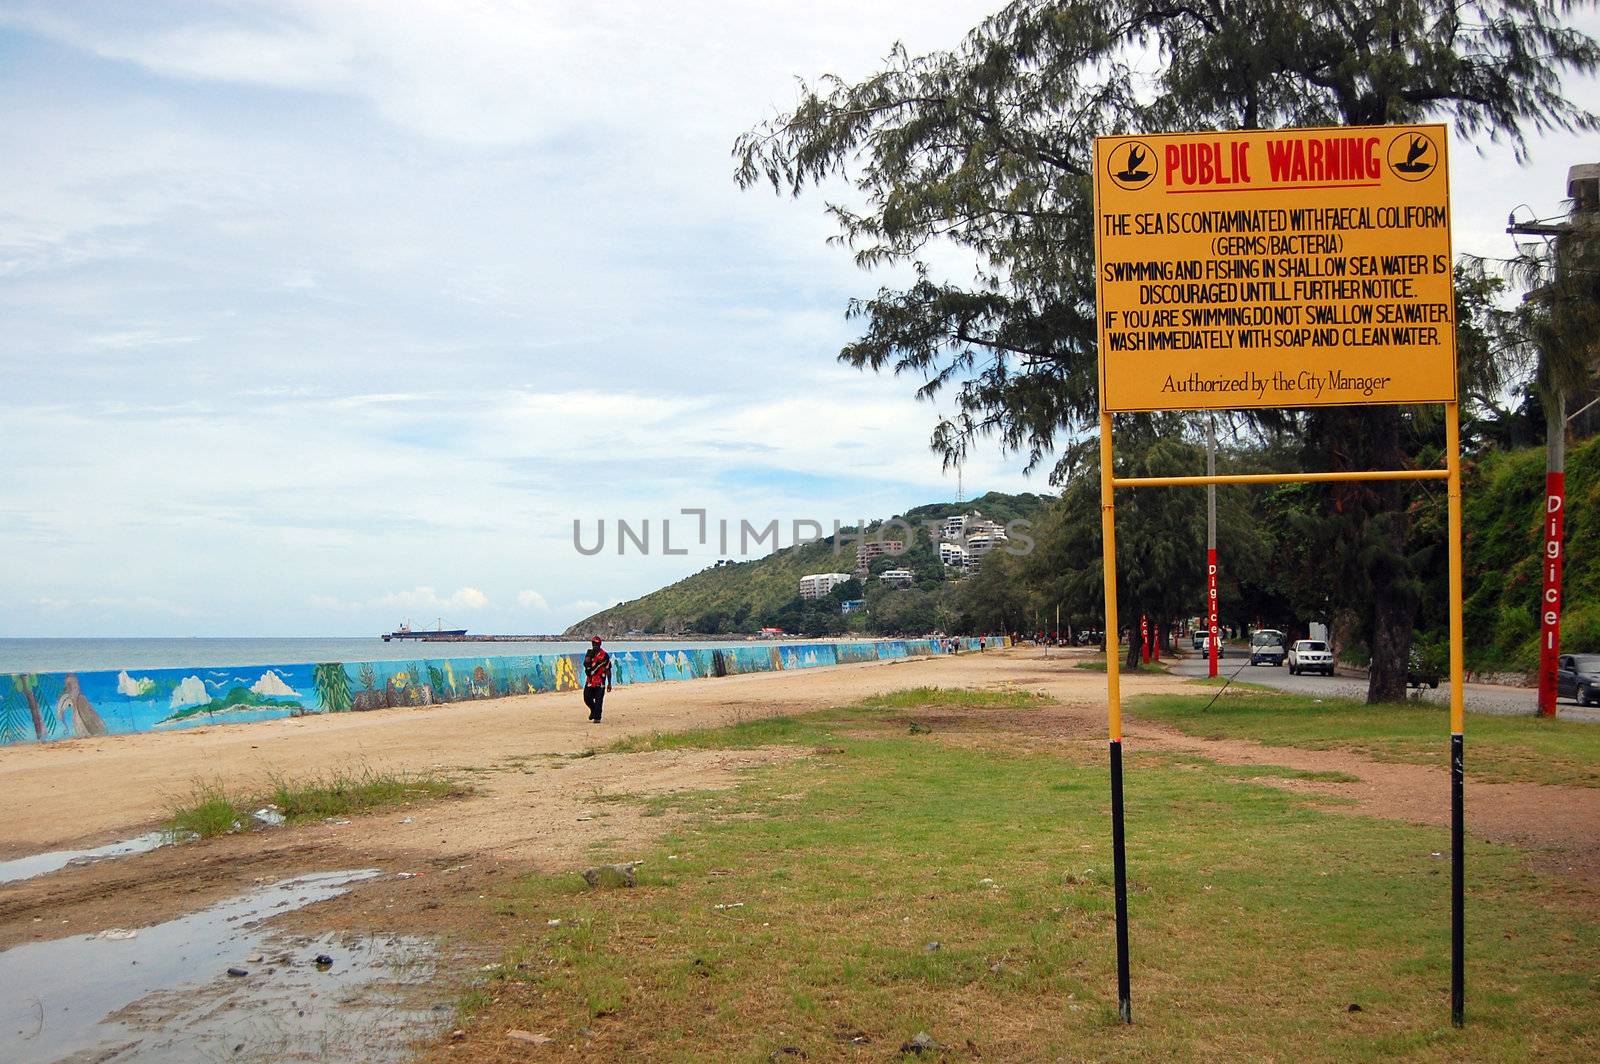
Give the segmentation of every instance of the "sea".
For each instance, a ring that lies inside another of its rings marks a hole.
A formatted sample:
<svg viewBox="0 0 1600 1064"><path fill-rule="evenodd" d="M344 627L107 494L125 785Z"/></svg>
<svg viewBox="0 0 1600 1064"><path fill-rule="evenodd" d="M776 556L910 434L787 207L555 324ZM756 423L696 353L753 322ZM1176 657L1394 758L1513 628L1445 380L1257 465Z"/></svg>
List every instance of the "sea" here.
<svg viewBox="0 0 1600 1064"><path fill-rule="evenodd" d="M369 637L182 638L0 638L0 673L82 672L134 668L174 668L431 659L564 654L587 650L588 641L462 642L390 641ZM753 640L665 640L631 641L621 639L604 643L608 650L618 651L697 647L706 649L754 645Z"/></svg>

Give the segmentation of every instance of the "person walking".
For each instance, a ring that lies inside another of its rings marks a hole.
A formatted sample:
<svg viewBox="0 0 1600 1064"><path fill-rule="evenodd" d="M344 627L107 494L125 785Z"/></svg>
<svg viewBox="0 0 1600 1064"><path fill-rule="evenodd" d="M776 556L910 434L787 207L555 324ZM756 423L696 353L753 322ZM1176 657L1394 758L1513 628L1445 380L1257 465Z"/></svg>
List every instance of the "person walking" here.
<svg viewBox="0 0 1600 1064"><path fill-rule="evenodd" d="M613 664L609 655L602 647L602 639L595 635L591 640L591 647L583 659L585 682L582 698L589 709L589 722L601 723L604 694L612 688L613 676Z"/></svg>

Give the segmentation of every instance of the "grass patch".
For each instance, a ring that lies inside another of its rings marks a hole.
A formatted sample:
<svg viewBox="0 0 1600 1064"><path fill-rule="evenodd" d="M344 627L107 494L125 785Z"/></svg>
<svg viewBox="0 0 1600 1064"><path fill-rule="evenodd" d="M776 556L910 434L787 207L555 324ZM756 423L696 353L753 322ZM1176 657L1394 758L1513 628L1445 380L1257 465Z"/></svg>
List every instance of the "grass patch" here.
<svg viewBox="0 0 1600 1064"><path fill-rule="evenodd" d="M335 771L325 775L295 779L280 775L269 777L269 790L263 794L232 794L219 782L197 784L187 798L173 803L165 829L178 838L207 838L263 826L251 814L267 806L277 811L288 825L360 813L391 806L465 795L471 789L441 777L380 772L364 769L357 771Z"/></svg>
<svg viewBox="0 0 1600 1064"><path fill-rule="evenodd" d="M379 808L464 795L466 789L446 779L432 776L386 773L365 769L356 772L335 772L324 776L298 780L277 776L272 778L272 790L268 800L291 824L360 813Z"/></svg>
<svg viewBox="0 0 1600 1064"><path fill-rule="evenodd" d="M1165 664L1152 661L1140 663L1131 670L1124 663L1121 669L1123 673L1132 672L1169 674L1171 669ZM1106 662L1102 660L1090 660L1075 663L1073 667L1080 670L1104 673L1107 668Z"/></svg>
<svg viewBox="0 0 1600 1064"><path fill-rule="evenodd" d="M243 802L230 797L220 782L196 784L187 799L173 803L165 829L174 839L209 838L241 830L243 819L249 816Z"/></svg>
<svg viewBox="0 0 1600 1064"><path fill-rule="evenodd" d="M1130 700L1127 709L1132 716L1159 721L1195 736L1247 739L1273 745L1312 749L1347 749L1384 761L1447 766L1449 708L1429 703L1369 705L1352 700L1326 698L1318 700L1299 695L1230 691L1206 708L1209 695L1145 695ZM1468 778L1488 782L1529 782L1600 787L1600 726L1528 716L1469 714L1465 731Z"/></svg>
<svg viewBox="0 0 1600 1064"><path fill-rule="evenodd" d="M645 857L636 890L590 892L575 874L529 876L487 903L523 914L469 1036L492 1056L507 1027L548 1032L584 1059L743 1060L843 1058L897 1059L898 1046L924 1029L961 1059L1127 1061L1308 1059L1322 1061L1596 1059L1600 1043L1591 1007L1600 982L1600 929L1581 897L1555 888L1510 849L1468 842L1469 1027L1455 1032L1448 1022L1448 867L1442 830L1320 813L1299 796L1233 777L1236 769L1130 754L1127 784L1135 1026L1117 1023L1106 770L1041 753L968 749L886 732L869 738L831 736L848 758L765 766L733 792L676 797L695 816L653 852L614 853L609 859ZM838 710L787 719L788 734L827 732ZM429 1059L461 1059L441 1045Z"/></svg>
<svg viewBox="0 0 1600 1064"><path fill-rule="evenodd" d="M849 706L798 716L781 715L740 720L730 725L677 732L654 732L622 739L603 749L607 753L623 754L688 749L747 749L772 745L817 745L832 741L829 726L854 719L876 718L906 710L937 708L1002 709L1035 707L1049 702L1048 696L1017 688L990 689L923 687L870 696Z"/></svg>
<svg viewBox="0 0 1600 1064"><path fill-rule="evenodd" d="M923 686L868 697L844 709L877 710L897 710L939 707L994 708L1028 708L1048 703L1048 697L1033 691L1017 688L945 688L930 686Z"/></svg>
<svg viewBox="0 0 1600 1064"><path fill-rule="evenodd" d="M1213 772L1230 779L1245 780L1274 779L1334 783L1360 783L1360 777L1347 773L1335 771L1293 769L1285 766L1257 764L1242 765L1222 764L1194 755L1165 754L1160 756L1160 764L1190 768L1198 768Z"/></svg>
<svg viewBox="0 0 1600 1064"><path fill-rule="evenodd" d="M773 745L819 742L827 734L814 724L804 723L792 716L774 716L747 720L723 727L694 729L681 732L655 732L629 737L618 741L605 748L605 753L626 754L669 750L744 749Z"/></svg>

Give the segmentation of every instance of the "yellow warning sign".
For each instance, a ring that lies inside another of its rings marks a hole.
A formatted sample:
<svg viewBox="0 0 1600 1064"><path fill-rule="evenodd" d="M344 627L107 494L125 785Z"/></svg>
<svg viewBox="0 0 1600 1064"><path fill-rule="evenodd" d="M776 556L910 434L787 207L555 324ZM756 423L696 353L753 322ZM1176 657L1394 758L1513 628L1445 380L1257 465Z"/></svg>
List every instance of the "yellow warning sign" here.
<svg viewBox="0 0 1600 1064"><path fill-rule="evenodd" d="M1220 132L1096 138L1095 205L1101 405L1107 411L1448 402L1456 398L1455 335L1446 127L1439 125Z"/></svg>

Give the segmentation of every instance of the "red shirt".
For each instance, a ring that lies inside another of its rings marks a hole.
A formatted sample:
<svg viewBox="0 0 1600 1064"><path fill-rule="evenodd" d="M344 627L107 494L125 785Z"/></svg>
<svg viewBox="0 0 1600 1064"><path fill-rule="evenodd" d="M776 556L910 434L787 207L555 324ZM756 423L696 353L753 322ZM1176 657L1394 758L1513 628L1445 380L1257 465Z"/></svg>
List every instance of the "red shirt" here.
<svg viewBox="0 0 1600 1064"><path fill-rule="evenodd" d="M605 686L610 679L612 665L608 653L600 648L596 647L586 652L583 661L586 678L585 687L596 687Z"/></svg>

